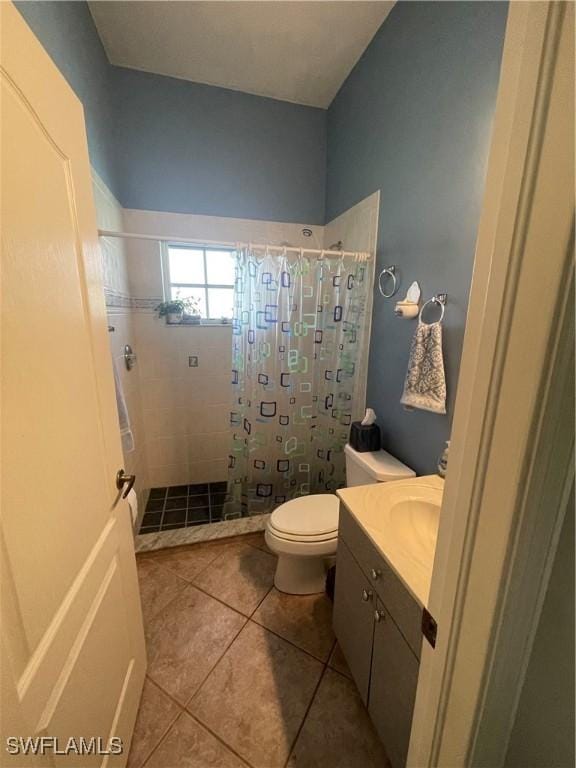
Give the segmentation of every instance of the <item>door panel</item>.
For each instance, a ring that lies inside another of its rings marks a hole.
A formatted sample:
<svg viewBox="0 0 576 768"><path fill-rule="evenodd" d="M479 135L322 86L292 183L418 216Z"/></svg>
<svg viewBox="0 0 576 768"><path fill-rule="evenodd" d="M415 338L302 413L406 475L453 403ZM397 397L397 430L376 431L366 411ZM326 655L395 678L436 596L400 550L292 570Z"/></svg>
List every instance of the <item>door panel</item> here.
<svg viewBox="0 0 576 768"><path fill-rule="evenodd" d="M90 329L83 319L86 315L78 266L78 233L73 216L74 198L68 172L68 161L46 136L34 115L13 86L3 77L1 94L4 114L2 125L3 152L2 169L5 178L20 180L5 193L2 214L3 226L16 247L7 246L2 267L4 373L3 378L3 439L10 453L2 477L7 508L19 507L22 513L4 517L4 533L15 586L18 593L24 625L31 652L36 648L108 517L109 500L96 386L95 362L91 354ZM50 546L50 558L44 557L46 530L56 523L74 532L74 548L65 536L55 537ZM69 464L71 447L77 447L74 465Z"/></svg>
<svg viewBox="0 0 576 768"><path fill-rule="evenodd" d="M346 659L363 701L367 704L370 675L374 622L373 617L375 608L369 583L344 542L340 539L338 543L333 622L337 640ZM366 595L369 599L365 600Z"/></svg>
<svg viewBox="0 0 576 768"><path fill-rule="evenodd" d="M14 688L9 700L32 731L26 735L123 737L127 751L145 671L145 652L129 511L115 489L114 478L122 460L115 403L85 131L81 105L12 4L0 3L2 22L1 70L2 124L2 523L3 645ZM76 767L102 764L103 757L73 755L56 761ZM114 764L125 763L125 753Z"/></svg>

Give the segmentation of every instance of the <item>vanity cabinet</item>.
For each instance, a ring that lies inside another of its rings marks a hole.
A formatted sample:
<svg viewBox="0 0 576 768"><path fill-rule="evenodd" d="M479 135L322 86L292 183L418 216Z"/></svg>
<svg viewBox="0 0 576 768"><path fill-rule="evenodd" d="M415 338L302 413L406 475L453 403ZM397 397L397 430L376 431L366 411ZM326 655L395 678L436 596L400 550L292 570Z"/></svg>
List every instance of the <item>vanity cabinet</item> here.
<svg viewBox="0 0 576 768"><path fill-rule="evenodd" d="M393 768L403 768L406 762L417 683L422 636L422 607L405 586L370 540L345 506L341 503L334 608L334 627L336 636L362 698L386 749Z"/></svg>

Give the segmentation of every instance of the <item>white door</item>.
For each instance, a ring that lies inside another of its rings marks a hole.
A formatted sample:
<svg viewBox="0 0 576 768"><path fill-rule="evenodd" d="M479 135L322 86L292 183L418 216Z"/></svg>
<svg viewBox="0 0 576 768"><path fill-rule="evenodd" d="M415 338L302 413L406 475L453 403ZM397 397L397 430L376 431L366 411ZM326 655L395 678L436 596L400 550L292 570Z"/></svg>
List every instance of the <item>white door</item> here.
<svg viewBox="0 0 576 768"><path fill-rule="evenodd" d="M58 745L44 742L48 757L9 757L5 743L0 744L0 765L124 765L145 673L145 649L129 510L115 488L115 476L122 462L104 303L100 279L100 262L82 106L12 4L1 1L1 78L2 370L2 524L1 528L2 598L2 736L57 736ZM123 756L78 756L72 746L68 756L52 754L54 747L66 752L69 738L101 738L104 752L111 736L124 741Z"/></svg>

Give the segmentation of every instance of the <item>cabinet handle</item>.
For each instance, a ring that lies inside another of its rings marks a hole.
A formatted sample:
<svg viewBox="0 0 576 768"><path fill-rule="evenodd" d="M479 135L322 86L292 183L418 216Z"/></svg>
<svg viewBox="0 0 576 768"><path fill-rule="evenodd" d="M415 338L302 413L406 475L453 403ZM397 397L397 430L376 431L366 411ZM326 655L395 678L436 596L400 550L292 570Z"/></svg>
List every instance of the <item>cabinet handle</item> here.
<svg viewBox="0 0 576 768"><path fill-rule="evenodd" d="M373 568L372 570L371 568L371 576L373 580L377 580L379 579L381 575L381 571Z"/></svg>
<svg viewBox="0 0 576 768"><path fill-rule="evenodd" d="M374 618L377 623L385 619L385 613L379 610L375 610L374 617Z"/></svg>
<svg viewBox="0 0 576 768"><path fill-rule="evenodd" d="M363 602L367 602L372 599L373 594L371 590L369 590L363 589L362 594L362 600Z"/></svg>

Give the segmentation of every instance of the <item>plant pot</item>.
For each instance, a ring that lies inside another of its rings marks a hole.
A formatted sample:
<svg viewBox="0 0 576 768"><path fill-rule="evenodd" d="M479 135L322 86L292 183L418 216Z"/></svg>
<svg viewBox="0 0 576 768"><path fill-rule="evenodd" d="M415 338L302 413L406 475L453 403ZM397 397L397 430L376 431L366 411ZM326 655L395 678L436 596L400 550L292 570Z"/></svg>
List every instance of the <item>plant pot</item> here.
<svg viewBox="0 0 576 768"><path fill-rule="evenodd" d="M181 324L183 315L180 311L180 313L167 313L166 318L167 325L168 324Z"/></svg>

